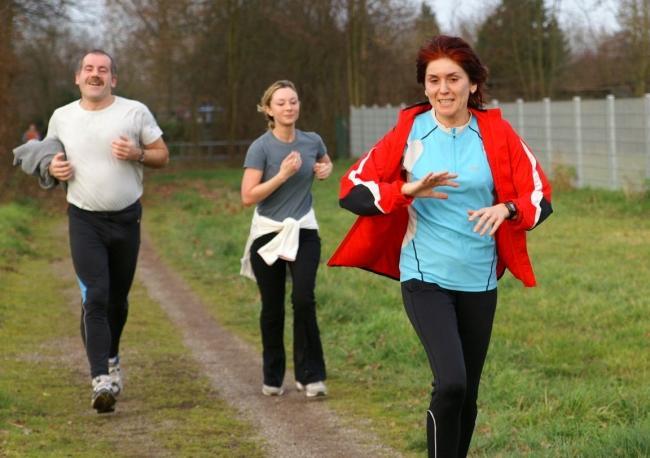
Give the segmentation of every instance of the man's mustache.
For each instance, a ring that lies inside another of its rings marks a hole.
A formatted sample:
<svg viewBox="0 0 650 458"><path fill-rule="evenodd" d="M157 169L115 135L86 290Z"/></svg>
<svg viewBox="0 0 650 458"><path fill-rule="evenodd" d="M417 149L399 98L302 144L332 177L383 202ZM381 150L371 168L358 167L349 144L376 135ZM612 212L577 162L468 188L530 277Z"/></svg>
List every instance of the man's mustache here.
<svg viewBox="0 0 650 458"><path fill-rule="evenodd" d="M102 79L98 77L91 77L86 80L86 84L99 84L103 85L104 83Z"/></svg>

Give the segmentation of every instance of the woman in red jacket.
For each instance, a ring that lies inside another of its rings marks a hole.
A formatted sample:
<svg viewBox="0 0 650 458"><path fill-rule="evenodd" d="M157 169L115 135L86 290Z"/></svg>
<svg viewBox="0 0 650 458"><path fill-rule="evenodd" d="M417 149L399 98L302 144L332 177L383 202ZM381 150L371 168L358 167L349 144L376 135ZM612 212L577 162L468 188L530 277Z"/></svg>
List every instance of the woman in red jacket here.
<svg viewBox="0 0 650 458"><path fill-rule="evenodd" d="M396 126L342 176L340 205L360 216L329 262L331 266L359 267L400 280L406 312L426 351L434 377L432 398L427 413L427 438L430 457L466 457L475 423L479 382L490 339L497 298L496 283L507 269L526 286L535 286L535 278L526 247L526 232L539 224L552 212L550 186L534 155L497 110L482 110L487 70L469 45L458 37L436 36L419 50L417 61L417 82L423 85L427 101L402 110Z"/></svg>

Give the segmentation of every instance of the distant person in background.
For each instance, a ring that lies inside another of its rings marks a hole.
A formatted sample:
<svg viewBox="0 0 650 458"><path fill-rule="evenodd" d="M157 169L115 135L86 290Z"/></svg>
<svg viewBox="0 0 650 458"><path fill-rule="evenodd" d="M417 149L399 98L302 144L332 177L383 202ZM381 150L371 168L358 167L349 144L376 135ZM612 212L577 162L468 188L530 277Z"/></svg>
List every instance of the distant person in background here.
<svg viewBox="0 0 650 458"><path fill-rule="evenodd" d="M242 202L245 206L256 204L249 237L242 261L242 275L255 279L261 295L262 306L260 321L263 349L263 380L262 393L269 396L281 395L286 363L284 344L285 289L287 266L292 276L292 301L294 313L293 345L294 366L297 389L304 392L310 398L326 395L326 370L316 313L315 286L321 246L317 223L312 204L311 189L314 177L322 181L330 176L333 166L321 137L317 133L298 130L296 125L300 112L300 102L296 88L290 81L282 80L274 83L265 90L257 109L264 114L268 122L268 130L253 142L246 154L241 189Z"/></svg>
<svg viewBox="0 0 650 458"><path fill-rule="evenodd" d="M491 334L497 299L497 281L507 269L526 286L534 286L536 282L526 247L526 233L546 219L551 212L551 188L536 158L497 109L485 110L483 90L488 73L472 48L461 38L437 35L419 50L416 67L417 83L422 84L427 101L401 110L396 126L342 176L340 194L340 205L360 216L331 259L329 265L359 267L400 280L406 312L426 352L433 375L433 392L426 416L429 457L466 457L475 425L479 384Z"/></svg>
<svg viewBox="0 0 650 458"><path fill-rule="evenodd" d="M30 123L27 130L23 133L22 140L23 144L31 140L39 140L41 139L41 135L35 123Z"/></svg>
<svg viewBox="0 0 650 458"><path fill-rule="evenodd" d="M49 167L50 175L67 184L70 249L82 296L81 332L90 365L92 384L91 406L99 413L112 412L123 386L120 369L119 344L128 313L128 296L134 275L140 242L140 226L142 211L140 200L143 190L143 166L158 168L167 165L169 154L160 129L150 111L142 103L113 95L111 90L117 85L117 72L114 60L104 50L94 50L85 54L79 62L75 77L82 98L57 109L50 119L47 137L59 140L65 149L54 157Z"/></svg>

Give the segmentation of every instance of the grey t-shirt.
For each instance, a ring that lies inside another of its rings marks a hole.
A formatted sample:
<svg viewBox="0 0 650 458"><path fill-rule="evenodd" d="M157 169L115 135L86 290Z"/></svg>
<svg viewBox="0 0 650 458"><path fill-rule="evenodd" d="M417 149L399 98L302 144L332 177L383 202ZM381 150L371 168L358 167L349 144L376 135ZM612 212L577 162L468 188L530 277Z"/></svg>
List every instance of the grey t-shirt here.
<svg viewBox="0 0 650 458"><path fill-rule="evenodd" d="M297 129L294 141L289 144L278 140L270 130L254 141L248 149L244 163L244 168L251 168L263 171L262 182L267 181L278 173L283 159L292 151L297 151L301 154L302 163L301 168L282 185L264 200L258 203L257 210L260 215L278 221L282 221L288 217L298 219L307 214L312 206L311 188L314 176L313 168L315 163L326 154L326 148L320 136L313 132L304 132Z"/></svg>

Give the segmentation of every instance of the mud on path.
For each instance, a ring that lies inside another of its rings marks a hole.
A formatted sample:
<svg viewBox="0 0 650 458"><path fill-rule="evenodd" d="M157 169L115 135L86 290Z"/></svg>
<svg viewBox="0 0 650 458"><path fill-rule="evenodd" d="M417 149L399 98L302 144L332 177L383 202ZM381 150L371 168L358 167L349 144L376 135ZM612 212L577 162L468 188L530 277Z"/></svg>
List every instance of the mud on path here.
<svg viewBox="0 0 650 458"><path fill-rule="evenodd" d="M143 235L136 277L145 287L150 297L158 302L182 335L183 343L190 351L221 397L238 411L257 431L264 444L265 452L272 457L398 457L399 453L381 444L373 434L356 429L350 420L339 417L327 405L327 399L309 400L295 389L295 384L289 373L284 385L285 395L277 397L267 397L261 394L261 355L249 345L217 323L210 315L200 299L192 292L187 284L160 259L148 238Z"/></svg>

